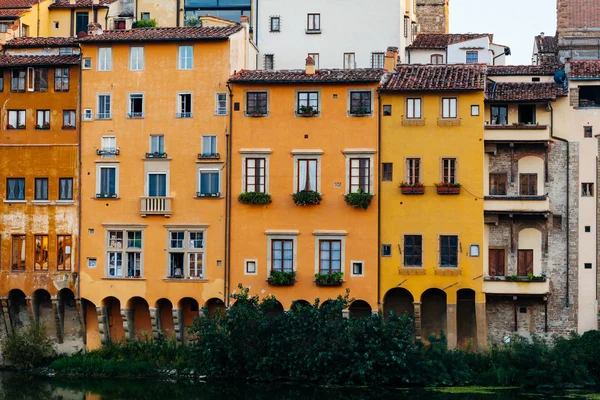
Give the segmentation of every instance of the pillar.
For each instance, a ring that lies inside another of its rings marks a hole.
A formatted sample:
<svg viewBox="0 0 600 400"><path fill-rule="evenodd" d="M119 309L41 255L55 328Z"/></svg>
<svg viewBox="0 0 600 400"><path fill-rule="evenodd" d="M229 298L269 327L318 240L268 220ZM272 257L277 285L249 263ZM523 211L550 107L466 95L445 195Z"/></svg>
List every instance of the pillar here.
<svg viewBox="0 0 600 400"><path fill-rule="evenodd" d="M59 344L62 344L64 340L63 339L64 315L64 305L60 299L56 297L51 298L52 308L54 319L56 330L57 340Z"/></svg>
<svg viewBox="0 0 600 400"><path fill-rule="evenodd" d="M349 319L350 311L347 309L343 310L342 311L342 317L345 319Z"/></svg>
<svg viewBox="0 0 600 400"><path fill-rule="evenodd" d="M372 310L371 313L374 317L375 316L379 315L379 311L377 310Z"/></svg>
<svg viewBox="0 0 600 400"><path fill-rule="evenodd" d="M81 302L80 298L75 300L75 305L77 313L77 317L78 319L77 323L80 328L81 336L82 334L83 343L86 344L87 342L86 327L85 320L83 314ZM85 345L84 348L85 350Z"/></svg>
<svg viewBox="0 0 600 400"><path fill-rule="evenodd" d="M417 340L421 340L421 302L413 302L414 310L415 335Z"/></svg>
<svg viewBox="0 0 600 400"><path fill-rule="evenodd" d="M160 320L160 313L158 308L149 307L149 310L152 328L152 333L154 340L158 340L160 336L161 331Z"/></svg>
<svg viewBox="0 0 600 400"><path fill-rule="evenodd" d="M133 309L129 308L121 308L120 310L123 323L124 335L126 340L134 340L134 313Z"/></svg>
<svg viewBox="0 0 600 400"><path fill-rule="evenodd" d="M487 332L486 309L486 303L476 303L475 306L476 317L477 339L477 347L479 351L485 350L487 347Z"/></svg>
<svg viewBox="0 0 600 400"><path fill-rule="evenodd" d="M6 334L8 337L8 334L12 332L12 326L11 322L9 309L8 304L8 298L2 298L1 301L1 305L3 313L3 317L4 322L3 327L3 331L4 329Z"/></svg>
<svg viewBox="0 0 600 400"><path fill-rule="evenodd" d="M30 323L37 323L38 321L36 309L37 302L32 299L32 297L26 297L26 304L27 310L29 315Z"/></svg>
<svg viewBox="0 0 600 400"><path fill-rule="evenodd" d="M106 306L100 306L96 308L98 320L98 326L100 335L100 339L102 344L106 344L110 342L111 338L110 337L110 329L108 319L108 315Z"/></svg>
<svg viewBox="0 0 600 400"><path fill-rule="evenodd" d="M448 303L447 306L447 326L446 330L448 349L455 349L457 345L457 305L455 302L454 304Z"/></svg>
<svg viewBox="0 0 600 400"><path fill-rule="evenodd" d="M179 308L173 308L172 310L173 316L175 336L178 344L183 344L184 328L184 323L183 310Z"/></svg>

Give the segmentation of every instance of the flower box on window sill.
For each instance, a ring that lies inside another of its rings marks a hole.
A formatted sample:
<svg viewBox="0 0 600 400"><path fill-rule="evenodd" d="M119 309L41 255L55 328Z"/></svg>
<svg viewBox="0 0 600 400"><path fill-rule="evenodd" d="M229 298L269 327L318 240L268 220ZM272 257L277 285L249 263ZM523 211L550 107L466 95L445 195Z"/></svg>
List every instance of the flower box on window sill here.
<svg viewBox="0 0 600 400"><path fill-rule="evenodd" d="M128 279L141 279L144 277L140 276L127 276Z"/></svg>
<svg viewBox="0 0 600 400"><path fill-rule="evenodd" d="M183 118L181 119L188 118L192 118L193 116L194 115L190 112L184 112L182 113L178 113L176 114L176 118Z"/></svg>
<svg viewBox="0 0 600 400"><path fill-rule="evenodd" d="M96 151L97 155L102 155L100 156L107 155L115 155L115 156L120 154L120 149L118 148L116 149L97 149Z"/></svg>
<svg viewBox="0 0 600 400"><path fill-rule="evenodd" d="M402 195L403 194L409 195L416 194L424 194L425 189L423 185L420 183L411 184L403 182L400 186Z"/></svg>
<svg viewBox="0 0 600 400"><path fill-rule="evenodd" d="M146 158L167 158L167 153L163 152L155 152L151 153L146 153Z"/></svg>
<svg viewBox="0 0 600 400"><path fill-rule="evenodd" d="M252 205L269 205L272 201L271 195L267 193L257 192L243 192L238 197L238 201L243 204Z"/></svg>
<svg viewBox="0 0 600 400"><path fill-rule="evenodd" d="M351 206L355 209L361 209L366 210L369 206L374 195L368 193L364 193L360 187L356 193L349 193L344 196L346 203Z"/></svg>
<svg viewBox="0 0 600 400"><path fill-rule="evenodd" d="M487 276L483 279L486 281L495 281L518 282L546 282L548 278L544 275L538 276L531 275L525 276L510 275L508 276Z"/></svg>
<svg viewBox="0 0 600 400"><path fill-rule="evenodd" d="M269 286L293 286L296 281L296 271L289 272L281 271L272 271L267 281Z"/></svg>
<svg viewBox="0 0 600 400"><path fill-rule="evenodd" d="M358 110L351 110L349 111L349 115L353 117L363 117L372 116L372 112L368 110L365 110L362 109Z"/></svg>
<svg viewBox="0 0 600 400"><path fill-rule="evenodd" d="M127 116L128 119L140 119L144 118L144 113L138 112L134 112L136 113L128 113Z"/></svg>
<svg viewBox="0 0 600 400"><path fill-rule="evenodd" d="M265 112L249 112L251 113L247 113L246 116L251 117L264 117L268 114Z"/></svg>
<svg viewBox="0 0 600 400"><path fill-rule="evenodd" d="M333 272L326 274L318 274L320 273L315 274L315 284L318 286L343 286L343 272Z"/></svg>
<svg viewBox="0 0 600 400"><path fill-rule="evenodd" d="M199 153L198 155L198 159L220 159L220 154L218 153Z"/></svg>
<svg viewBox="0 0 600 400"><path fill-rule="evenodd" d="M307 205L319 205L322 199L322 195L316 191L308 190L304 190L296 193L292 194L293 200L296 205L306 206Z"/></svg>
<svg viewBox="0 0 600 400"><path fill-rule="evenodd" d="M7 130L14 130L15 128L13 125L9 124L7 124L6 127Z"/></svg>
<svg viewBox="0 0 600 400"><path fill-rule="evenodd" d="M64 130L74 130L77 128L73 125L63 125L62 128Z"/></svg>
<svg viewBox="0 0 600 400"><path fill-rule="evenodd" d="M98 193L97 195L96 193L96 198L117 198L117 194L115 193L111 194L107 193Z"/></svg>
<svg viewBox="0 0 600 400"><path fill-rule="evenodd" d="M35 128L37 130L48 130L50 129L50 125L49 124L46 124L42 125L36 125Z"/></svg>
<svg viewBox="0 0 600 400"><path fill-rule="evenodd" d="M443 195L453 195L460 194L461 190L461 185L459 184L451 184L445 183L441 182L443 183L436 184L437 192L438 194Z"/></svg>
<svg viewBox="0 0 600 400"><path fill-rule="evenodd" d="M319 112L315 110L316 111L299 111L296 115L299 117L315 117L319 115Z"/></svg>
<svg viewBox="0 0 600 400"><path fill-rule="evenodd" d="M205 193L197 192L196 195L199 198L217 198L221 196L221 194L220 192L214 193Z"/></svg>

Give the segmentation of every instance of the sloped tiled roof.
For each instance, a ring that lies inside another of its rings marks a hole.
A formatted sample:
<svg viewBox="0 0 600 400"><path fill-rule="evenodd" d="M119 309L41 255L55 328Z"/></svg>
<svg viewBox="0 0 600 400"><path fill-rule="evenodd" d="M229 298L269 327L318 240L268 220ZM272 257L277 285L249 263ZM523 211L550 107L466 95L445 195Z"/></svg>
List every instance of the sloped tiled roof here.
<svg viewBox="0 0 600 400"><path fill-rule="evenodd" d="M108 7L117 0L99 0L99 4L93 4L93 0L76 0L75 4L71 4L69 0L58 0L49 6L49 8L84 8L99 7L104 8Z"/></svg>
<svg viewBox="0 0 600 400"><path fill-rule="evenodd" d="M488 83L486 87L485 97L486 101L541 101L556 100L557 96L561 96L565 95L561 87L554 83L526 82L498 82L496 83Z"/></svg>
<svg viewBox="0 0 600 400"><path fill-rule="evenodd" d="M557 41L555 36L545 36L539 35L535 37L535 40L539 53L553 53L551 54L557 53Z"/></svg>
<svg viewBox="0 0 600 400"><path fill-rule="evenodd" d="M0 9L0 18L5 19L8 17L19 17L23 15L29 11L26 9Z"/></svg>
<svg viewBox="0 0 600 400"><path fill-rule="evenodd" d="M571 61L570 64L571 72L568 74L570 78L596 78L600 81L600 60L580 60L578 61Z"/></svg>
<svg viewBox="0 0 600 400"><path fill-rule="evenodd" d="M152 41L175 41L198 40L226 40L229 36L238 32L242 29L242 25L236 24L237 25L222 27L189 27L167 28L137 28L129 30L123 30L107 31L98 35L90 35L79 39L80 42L104 42L133 41L137 42Z"/></svg>
<svg viewBox="0 0 600 400"><path fill-rule="evenodd" d="M497 66L488 66L487 76L512 76L523 75L546 76L551 76L562 67L559 65L499 65Z"/></svg>
<svg viewBox="0 0 600 400"><path fill-rule="evenodd" d="M8 48L26 48L49 47L76 47L77 45L75 38L61 37L36 38L32 37L19 37L7 41L5 46Z"/></svg>
<svg viewBox="0 0 600 400"><path fill-rule="evenodd" d="M230 78L230 82L237 83L379 83L385 72L381 69L321 69L316 71L314 75L305 74L305 70L242 70L238 72Z"/></svg>
<svg viewBox="0 0 600 400"><path fill-rule="evenodd" d="M462 91L469 90L476 91L485 89L485 80L486 66L482 64L471 64L467 65L457 64L452 65L400 65L381 89L383 91Z"/></svg>
<svg viewBox="0 0 600 400"><path fill-rule="evenodd" d="M26 66L33 66L38 65L42 66L61 65L78 65L80 62L80 57L77 55L61 55L43 56L21 55L0 55L0 67L11 66L9 67Z"/></svg>
<svg viewBox="0 0 600 400"><path fill-rule="evenodd" d="M450 45L484 37L489 37L490 41L493 41L493 34L419 34L408 48L409 49L430 49L445 50Z"/></svg>
<svg viewBox="0 0 600 400"><path fill-rule="evenodd" d="M0 0L0 9L4 9L25 8L29 8L38 3L38 0Z"/></svg>

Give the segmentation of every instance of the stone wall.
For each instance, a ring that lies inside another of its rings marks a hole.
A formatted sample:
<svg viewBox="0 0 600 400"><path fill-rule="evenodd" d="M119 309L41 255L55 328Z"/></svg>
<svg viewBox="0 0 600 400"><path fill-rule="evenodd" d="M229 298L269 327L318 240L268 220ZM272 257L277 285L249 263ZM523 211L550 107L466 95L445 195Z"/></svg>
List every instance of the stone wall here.
<svg viewBox="0 0 600 400"><path fill-rule="evenodd" d="M598 49L598 40L600 40L600 3L596 0L557 0L557 26L559 53L560 60L564 62L566 57L577 59L600 59Z"/></svg>
<svg viewBox="0 0 600 400"><path fill-rule="evenodd" d="M420 29L420 33L432 33L443 34L449 32L448 9L449 5L449 0L416 0L416 16Z"/></svg>

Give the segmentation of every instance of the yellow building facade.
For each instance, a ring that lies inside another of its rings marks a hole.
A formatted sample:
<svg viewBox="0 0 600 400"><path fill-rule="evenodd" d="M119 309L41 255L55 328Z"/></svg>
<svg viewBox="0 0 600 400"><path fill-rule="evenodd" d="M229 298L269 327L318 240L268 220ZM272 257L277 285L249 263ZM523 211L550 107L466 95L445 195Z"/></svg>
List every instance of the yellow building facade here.
<svg viewBox="0 0 600 400"><path fill-rule="evenodd" d="M485 323L485 297L482 291L483 273L483 228L484 224L483 173L484 151L483 126L485 67L460 65L402 65L381 88L381 168L380 215L381 233L380 246L381 300L384 313L414 313L417 337L425 338L445 332L449 347L483 346L486 342Z"/></svg>

